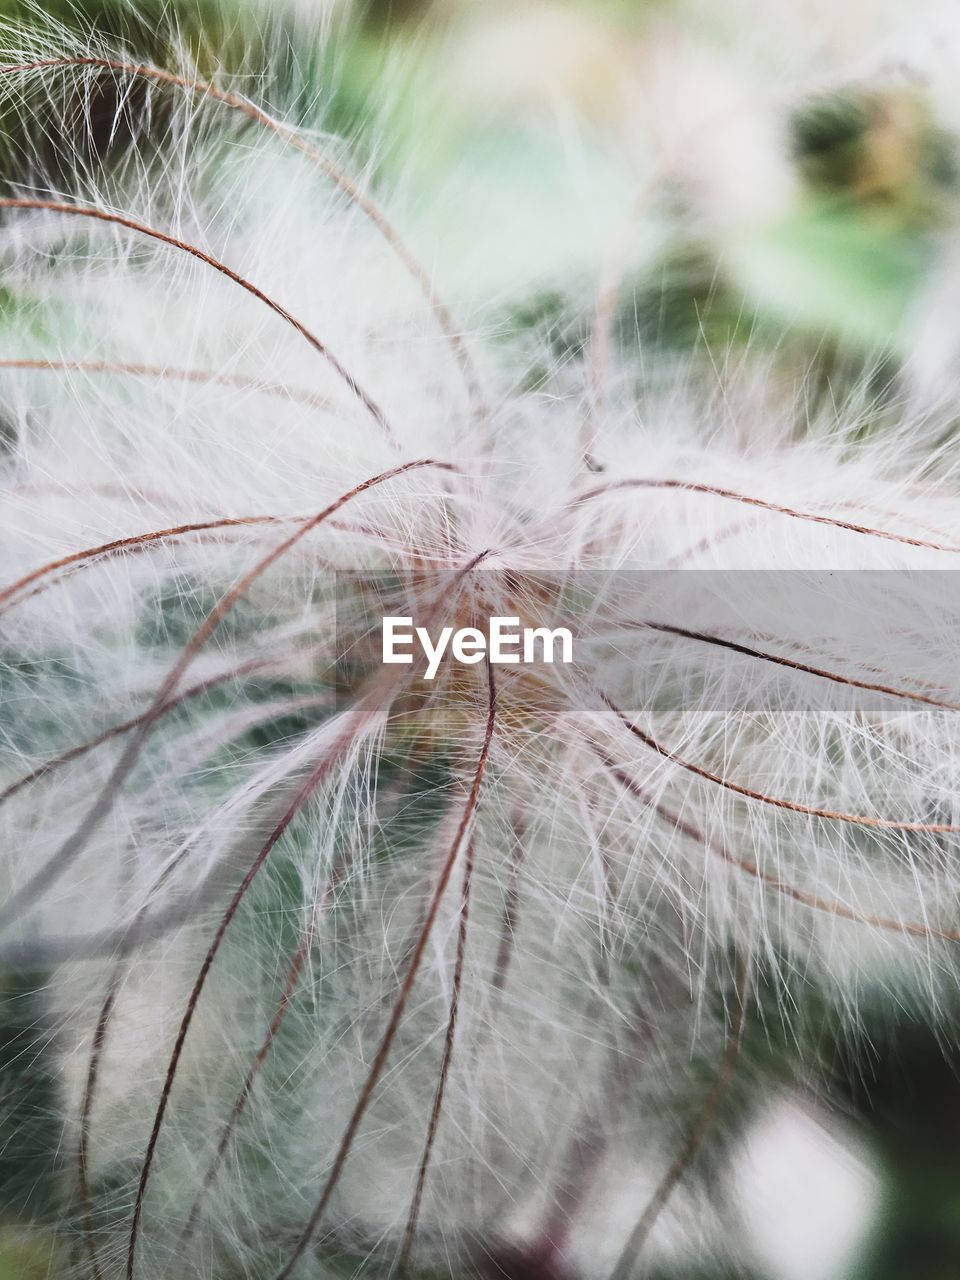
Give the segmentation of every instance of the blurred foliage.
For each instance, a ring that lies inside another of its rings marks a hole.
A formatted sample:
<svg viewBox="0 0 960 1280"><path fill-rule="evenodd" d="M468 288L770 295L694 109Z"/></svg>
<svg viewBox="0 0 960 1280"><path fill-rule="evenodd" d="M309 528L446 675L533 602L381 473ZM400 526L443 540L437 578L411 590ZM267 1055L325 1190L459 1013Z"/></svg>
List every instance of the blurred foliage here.
<svg viewBox="0 0 960 1280"><path fill-rule="evenodd" d="M68 1260L61 1244L48 1232L34 1228L26 1228L15 1226L4 1226L0 1222L0 1280L47 1280L66 1271Z"/></svg>
<svg viewBox="0 0 960 1280"><path fill-rule="evenodd" d="M856 1053L849 1037L837 1038L838 1078L846 1083L847 1097L887 1176L887 1209L869 1246L859 1280L956 1280L960 1257L960 1169L954 1156L960 1141L960 1051L917 1014L904 1014L894 1021L878 1012L870 1027L872 1051ZM952 1010L952 1025L960 1023L960 1010Z"/></svg>
<svg viewBox="0 0 960 1280"><path fill-rule="evenodd" d="M795 111L792 122L793 154L811 185L851 205L883 209L901 224L921 224L943 215L944 201L956 194L959 177L956 140L935 122L927 101L918 90L836 94L815 99Z"/></svg>
<svg viewBox="0 0 960 1280"><path fill-rule="evenodd" d="M814 340L831 337L868 351L884 346L901 347L901 324L932 260L931 247L921 238L897 228L872 227L857 209L852 211L813 199L786 218L758 232L736 256L738 283L759 309L768 311L785 326L807 333Z"/></svg>
<svg viewBox="0 0 960 1280"><path fill-rule="evenodd" d="M39 974L0 974L0 1241L2 1237L2 1215L44 1219L54 1206L53 1155L59 1136L54 1085L49 1070L50 1064L45 1052L49 1036L42 997L44 984Z"/></svg>

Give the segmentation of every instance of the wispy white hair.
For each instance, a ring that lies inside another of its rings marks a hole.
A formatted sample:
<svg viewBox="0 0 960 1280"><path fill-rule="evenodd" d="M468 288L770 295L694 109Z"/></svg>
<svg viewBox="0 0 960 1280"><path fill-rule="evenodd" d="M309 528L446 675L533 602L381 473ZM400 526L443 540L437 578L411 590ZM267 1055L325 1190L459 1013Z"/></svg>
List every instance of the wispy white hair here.
<svg viewBox="0 0 960 1280"><path fill-rule="evenodd" d="M595 348L552 368L538 391L519 390L509 349L481 314L467 327L330 137L269 113L237 86L18 28L5 29L0 108L33 125L32 166L3 203L2 807L3 965L40 975L56 1060L63 1220L78 1276L325 1276L400 1265L446 1275L499 1258L500 1275L640 1275L639 1246L687 1257L720 1251L727 1207L698 1198L684 1178L732 1084L741 1037L760 1003L789 1023L815 995L855 1025L866 996L918 1002L934 1016L956 981L960 742L952 576L960 566L960 512L953 441L938 422L849 406L818 416L760 372L705 395L692 378L639 376L657 353L621 353L609 378ZM354 609L368 588L469 620L490 603L528 617L572 599L591 625L584 661L531 675L477 664L425 688L410 670L354 666ZM124 141L101 163L87 107L106 85ZM51 168L44 133L70 136L76 163Z"/></svg>

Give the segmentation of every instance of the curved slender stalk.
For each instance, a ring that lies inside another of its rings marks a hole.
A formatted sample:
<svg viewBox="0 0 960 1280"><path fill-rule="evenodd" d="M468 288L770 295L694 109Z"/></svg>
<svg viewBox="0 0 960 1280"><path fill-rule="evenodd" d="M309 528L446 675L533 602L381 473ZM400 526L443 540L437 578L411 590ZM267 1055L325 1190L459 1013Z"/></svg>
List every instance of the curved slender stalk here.
<svg viewBox="0 0 960 1280"><path fill-rule="evenodd" d="M51 887L77 858L111 810L118 791L135 764L143 744L166 703L203 645L246 592L259 578L307 535L353 499L374 487L417 469L432 468L453 472L457 469L453 464L433 459L420 459L399 465L360 482L304 523L260 560L223 596L185 646L120 757L105 785L76 829L61 846L0 908L0 927L7 925L31 898Z"/></svg>
<svg viewBox="0 0 960 1280"><path fill-rule="evenodd" d="M630 720L628 716L611 701L602 691L599 696L607 707L615 714L628 731L646 746L665 759L694 775L743 797L786 811L821 819L846 823L862 828L933 834L960 834L960 825L947 823L928 823L856 814L813 806L786 798L769 795L718 774L680 756L666 747Z"/></svg>
<svg viewBox="0 0 960 1280"><path fill-rule="evenodd" d="M792 518L918 548L960 555L960 546L916 538L813 512L807 512L723 487L705 483L671 478L629 478L600 485L572 498L569 506L579 506L611 492L633 489L662 490L677 490L721 498Z"/></svg>
<svg viewBox="0 0 960 1280"><path fill-rule="evenodd" d="M10 599L35 582L64 569L90 564L104 558L130 551L136 552L150 545L182 537L192 533L201 533L224 528L306 522L312 517L304 515L295 516L255 515L240 517L225 517L144 532L83 549L42 565L0 590L0 612L22 603L45 589L38 587L15 600ZM351 533L374 539L404 553L410 553L414 550L407 544L389 537L384 531L368 525L359 525L343 521L330 520L330 527L342 532ZM430 558L419 549L416 553L418 559L424 561ZM437 557L437 564L445 565L447 560ZM325 561L322 567L331 568Z"/></svg>
<svg viewBox="0 0 960 1280"><path fill-rule="evenodd" d="M652 1195L632 1232L612 1272L611 1280L629 1280L633 1276L636 1259L664 1207L701 1147L729 1091L740 1055L749 999L750 964L742 958L738 965L737 1006L724 1053L712 1085L685 1141Z"/></svg>
<svg viewBox="0 0 960 1280"><path fill-rule="evenodd" d="M395 446L397 442L393 430L379 405L330 350L307 326L273 298L221 260L192 244L142 222L97 206L85 206L49 199L26 197L2 197L0 201L0 208L46 211L71 216L77 216L119 226L157 241L195 258L224 276L261 302L293 328L333 369L378 425L388 440Z"/></svg>
<svg viewBox="0 0 960 1280"><path fill-rule="evenodd" d="M402 1276L407 1273L415 1240L426 1180L440 1118L452 1060L459 1010L466 950L467 932L475 850L475 835L468 842L465 858L456 954L449 1011L439 1075L424 1145L397 1266L398 1274Z"/></svg>
<svg viewBox="0 0 960 1280"><path fill-rule="evenodd" d="M30 571L0 591L0 609L8 606L14 596L42 578L79 563L194 533L226 528L309 520L310 517L279 517L268 515L241 517L223 517L206 521L189 523L121 538L68 554Z"/></svg>
<svg viewBox="0 0 960 1280"><path fill-rule="evenodd" d="M428 273L390 221L381 207L354 182L345 172L309 142L294 128L274 119L253 103L238 95L218 88L210 82L176 74L145 64L130 63L105 57L77 55L64 55L0 67L0 75L9 75L37 70L76 67L99 68L180 88L218 102L246 116L261 127L273 133L303 155L354 203L376 228L416 284L450 346L470 396L480 413L484 412L484 398L474 364L449 308L436 292Z"/></svg>
<svg viewBox="0 0 960 1280"><path fill-rule="evenodd" d="M342 862L330 874L321 894L314 904L310 918L291 961L278 1004L262 1041L244 1079L221 1131L215 1153L206 1171L200 1188L195 1197L179 1239L178 1252L182 1252L192 1235L198 1221L203 1199L215 1181L234 1131L247 1106L257 1077L278 1035L292 1000L317 933L318 926L332 892L341 878L343 867Z"/></svg>
<svg viewBox="0 0 960 1280"><path fill-rule="evenodd" d="M628 624L630 628L636 627L695 641L816 677L846 687L856 688L951 711L960 711L960 703L881 683L862 680L798 661L782 655L768 652L714 635L674 625L644 620L634 624Z"/></svg>
<svg viewBox="0 0 960 1280"><path fill-rule="evenodd" d="M404 675L382 670L368 693L345 719L345 726L328 752L306 780L257 855L230 901L205 956L187 1004L169 1062L138 1182L127 1252L126 1280L133 1280L137 1245L144 1199L162 1126L187 1035L208 975L229 926L250 887L278 841L307 801L324 781L332 767L353 744L380 710L389 704ZM480 765L458 835L457 848L476 803L489 749L494 705L493 678L490 670L491 708ZM486 549L470 559L457 573L458 582L492 552ZM326 510L331 513L344 504L342 499ZM366 481L353 493L369 487L375 481ZM453 865L454 851L447 872L448 878ZM410 469L409 464L389 474Z"/></svg>
<svg viewBox="0 0 960 1280"><path fill-rule="evenodd" d="M198 384L214 384L276 396L317 408L331 408L331 401L308 389L260 379L244 374L219 372L200 368L187 368L131 362L121 362L98 360L56 360L33 358L0 358L0 369L7 369L42 372L76 372L100 374L118 374L147 379L167 380Z"/></svg>
<svg viewBox="0 0 960 1280"><path fill-rule="evenodd" d="M413 954L389 1021L341 1140L318 1201L299 1237L288 1261L275 1275L274 1280L287 1280L307 1248L321 1220L342 1173L362 1120L371 1101L395 1038L434 926L441 902L478 803L481 785L486 769L496 718L496 688L492 666L488 661L488 711L483 742L470 791L450 851L442 868Z"/></svg>
<svg viewBox="0 0 960 1280"><path fill-rule="evenodd" d="M137 1185L127 1250L126 1274L129 1280L134 1276L136 1253L145 1195L153 1165L157 1146L188 1032L206 982L227 930L251 886L274 848L294 819L384 703L379 688L375 688L345 719L345 723L332 745L298 790L245 874L221 919L201 965L180 1024L163 1083Z"/></svg>
<svg viewBox="0 0 960 1280"><path fill-rule="evenodd" d="M117 960L108 981L107 991L99 1012L87 1072L79 1120L76 1159L81 1219L85 1246L91 1265L93 1280L103 1280L103 1272L100 1263L87 1174L87 1156L89 1137L90 1119L108 1027L119 991L125 961Z"/></svg>
<svg viewBox="0 0 960 1280"><path fill-rule="evenodd" d="M679 832L727 865L775 892L817 912L888 932L925 939L936 939L960 944L960 930L930 925L917 921L902 920L861 911L802 889L765 870L749 859L736 854L719 841L714 840L688 819L656 800L602 749L594 745L594 750L617 783L661 817L671 829Z"/></svg>
<svg viewBox="0 0 960 1280"><path fill-rule="evenodd" d="M112 726L95 736L42 763L12 783L0 793L0 805L24 788L113 739L137 727L146 713L144 712ZM213 676L186 689L165 703L161 713L165 715L192 698L199 696L223 683L258 669L275 665L276 659L258 659Z"/></svg>

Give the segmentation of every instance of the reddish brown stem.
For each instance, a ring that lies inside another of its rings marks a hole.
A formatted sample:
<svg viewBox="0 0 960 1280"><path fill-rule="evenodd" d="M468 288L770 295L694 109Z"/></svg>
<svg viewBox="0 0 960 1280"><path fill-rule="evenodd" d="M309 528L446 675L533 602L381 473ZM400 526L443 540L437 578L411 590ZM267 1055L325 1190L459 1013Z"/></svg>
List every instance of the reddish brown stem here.
<svg viewBox="0 0 960 1280"><path fill-rule="evenodd" d="M778 809L826 820L843 822L863 828L932 834L960 834L960 826L948 823L928 823L856 814L808 805L783 797L772 796L741 784L685 759L664 746L630 720L628 716L612 702L606 694L600 693L603 702L619 719L632 735L663 758L692 774L745 798L754 800Z"/></svg>
<svg viewBox="0 0 960 1280"><path fill-rule="evenodd" d="M221 1132L217 1147L192 1206L180 1237L179 1248L181 1253L192 1235L199 1217L201 1203L217 1176L234 1131L245 1110L257 1077L281 1028L315 938L319 914L328 897L330 889L329 883L317 903L292 959L277 1008L245 1077Z"/></svg>
<svg viewBox="0 0 960 1280"><path fill-rule="evenodd" d="M254 1083L280 1031L317 933L318 926L331 895L342 880L348 861L348 854L343 854L329 876L320 897L315 901L307 926L291 962L278 1005L254 1060L249 1069L222 1130L215 1155L208 1168L199 1192L195 1198L179 1240L179 1251L183 1250L196 1226L203 1197L215 1180L233 1133L249 1101Z"/></svg>
<svg viewBox="0 0 960 1280"><path fill-rule="evenodd" d="M281 523L291 520L308 520L310 517L279 517L264 515L243 517L225 517L206 521L189 523L121 538L65 555L38 567L0 590L0 607L7 606L13 597L42 578L81 562L107 556L189 534L224 528L243 527L252 525Z"/></svg>
<svg viewBox="0 0 960 1280"><path fill-rule="evenodd" d="M342 1173L362 1120L371 1101L395 1038L426 949L447 886L478 802L482 780L486 770L496 717L496 689L492 667L488 662L488 712L483 742L474 777L459 825L446 860L441 870L420 935L388 1024L337 1150L329 1173L317 1203L295 1245L290 1259L276 1274L273 1280L287 1280L307 1248L321 1220Z"/></svg>
<svg viewBox="0 0 960 1280"><path fill-rule="evenodd" d="M280 383L265 381L247 375L192 368L185 368L129 362L117 362L97 360L57 360L19 358L15 359L0 359L0 368L47 372L74 372L130 375L134 377L180 381L199 384L210 383L277 396L318 408L330 408L330 401L313 391Z"/></svg>
<svg viewBox="0 0 960 1280"><path fill-rule="evenodd" d="M959 703L880 683L861 680L783 656L761 650L708 633L693 630L674 625L649 621L640 621L633 626L703 643L745 656L814 676L844 686L882 694L948 710L960 711Z"/></svg>
<svg viewBox="0 0 960 1280"><path fill-rule="evenodd" d="M332 748L308 778L259 853L233 896L207 952L190 996L169 1063L138 1183L127 1253L127 1280L133 1280L137 1243L145 1193L160 1133L186 1037L207 977L228 927L250 887L277 842L300 810L347 748L353 744L379 709L390 701L400 677L389 671L380 674L371 690L347 719ZM489 723L474 788L471 792L458 836L462 838L463 831L472 814L486 762L492 730L494 697L492 669L490 673L491 707ZM472 558L457 574L458 582L491 553L488 549ZM362 483L351 494L362 491L386 476L380 476ZM331 514L345 503L346 495L326 509L326 514ZM415 464L406 464L386 474L395 475L410 469ZM452 470L451 464L433 464ZM452 870L455 848L447 874Z"/></svg>
<svg viewBox="0 0 960 1280"><path fill-rule="evenodd" d="M228 928L250 888L272 851L291 823L379 708L382 702L373 692L365 699L348 718L331 747L300 788L257 855L231 899L205 955L187 1003L168 1065L155 1114L137 1187L128 1243L126 1273L128 1280L132 1280L144 1200L159 1137L189 1029L208 976Z"/></svg>
<svg viewBox="0 0 960 1280"><path fill-rule="evenodd" d="M306 140L297 130L274 119L253 103L236 94L218 88L209 82L180 75L144 64L129 63L105 57L76 55L63 55L0 67L0 75L21 73L37 70L74 67L94 67L177 87L219 102L273 133L307 158L354 203L377 229L417 285L449 343L471 397L481 409L483 397L474 365L448 307L435 292L429 275L377 203L328 158Z"/></svg>
<svg viewBox="0 0 960 1280"><path fill-rule="evenodd" d="M960 555L960 546L919 539L817 513L803 511L729 489L704 483L676 479L634 478L606 483L589 490L572 499L570 506L582 505L608 493L632 489L677 490L721 498L792 518L823 525L904 545Z"/></svg>
<svg viewBox="0 0 960 1280"><path fill-rule="evenodd" d="M78 1191L85 1244L91 1265L94 1280L104 1280L99 1259L87 1173L87 1151L89 1139L90 1118L108 1026L117 998L124 962L118 961L111 972L106 995L102 1003L95 1030L80 1113L77 1152Z"/></svg>
<svg viewBox="0 0 960 1280"><path fill-rule="evenodd" d="M611 1280L629 1280L635 1273L635 1262L657 1219L706 1138L730 1089L740 1055L749 997L750 965L746 960L740 960L736 996L737 1006L724 1053L711 1088L681 1148L652 1195L631 1234L612 1273Z"/></svg>
<svg viewBox="0 0 960 1280"><path fill-rule="evenodd" d="M166 703L203 645L250 587L256 581L309 533L358 496L379 485L416 469L433 468L452 472L457 469L452 464L431 459L421 459L399 465L359 483L336 499L316 515L302 523L298 529L276 546L239 580L221 599L185 646L120 757L104 787L77 828L51 858L36 871L20 889L10 895L0 910L0 928L16 917L22 907L32 897L50 887L79 856L110 811L120 787L135 764L142 746Z"/></svg>
<svg viewBox="0 0 960 1280"><path fill-rule="evenodd" d="M55 757L50 758L11 784L0 793L0 805L25 787L111 740L137 727L141 722L145 713L141 713L123 722L112 726L95 737L73 747ZM234 679L257 669L273 665L274 659L259 659L221 673L188 688L169 700L164 706L161 714L165 715L185 702L206 692L229 680Z"/></svg>
<svg viewBox="0 0 960 1280"><path fill-rule="evenodd" d="M452 1060L460 1003L466 948L470 898L475 854L475 835L468 842L466 851L456 952L450 1005L438 1081L413 1195L396 1270L402 1277L407 1272L415 1240L426 1180L440 1118Z"/></svg>
<svg viewBox="0 0 960 1280"><path fill-rule="evenodd" d="M731 867L779 894L818 912L886 931L927 939L935 938L960 944L960 931L858 911L835 900L825 898L802 889L761 868L753 861L735 854L724 844L711 838L692 822L654 799L602 749L594 748L614 779L626 790L660 816L671 829L678 831Z"/></svg>
<svg viewBox="0 0 960 1280"><path fill-rule="evenodd" d="M118 226L150 238L193 257L223 275L266 306L294 329L325 360L377 423L387 438L395 445L396 441L392 428L381 408L330 350L307 326L273 298L221 260L192 244L127 216L111 212L98 206L84 206L56 200L27 197L0 197L0 208L46 211L66 215L83 217Z"/></svg>

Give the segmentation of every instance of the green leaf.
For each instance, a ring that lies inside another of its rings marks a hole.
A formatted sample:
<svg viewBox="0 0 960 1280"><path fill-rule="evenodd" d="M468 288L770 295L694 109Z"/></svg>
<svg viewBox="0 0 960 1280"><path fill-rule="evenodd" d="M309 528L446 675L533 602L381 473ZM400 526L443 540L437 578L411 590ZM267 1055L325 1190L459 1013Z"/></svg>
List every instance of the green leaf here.
<svg viewBox="0 0 960 1280"><path fill-rule="evenodd" d="M0 1225L0 1280L46 1280L50 1277L66 1273L68 1261L61 1243L52 1231L17 1225Z"/></svg>
<svg viewBox="0 0 960 1280"><path fill-rule="evenodd" d="M727 259L738 283L759 308L799 327L866 346L898 347L905 317L930 262L931 250L925 237L890 227L856 208L812 205L740 240Z"/></svg>

